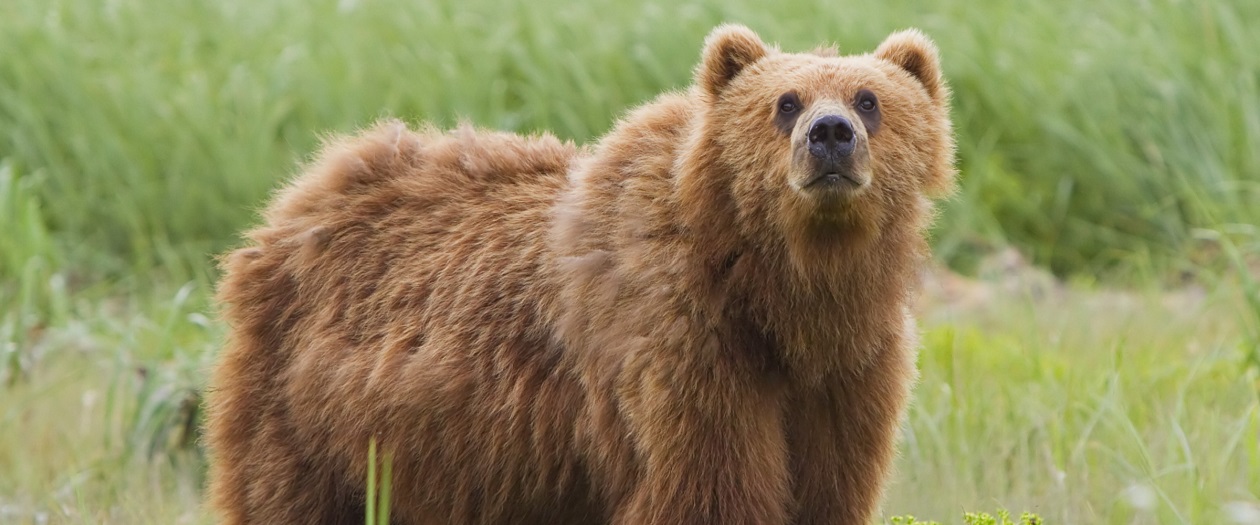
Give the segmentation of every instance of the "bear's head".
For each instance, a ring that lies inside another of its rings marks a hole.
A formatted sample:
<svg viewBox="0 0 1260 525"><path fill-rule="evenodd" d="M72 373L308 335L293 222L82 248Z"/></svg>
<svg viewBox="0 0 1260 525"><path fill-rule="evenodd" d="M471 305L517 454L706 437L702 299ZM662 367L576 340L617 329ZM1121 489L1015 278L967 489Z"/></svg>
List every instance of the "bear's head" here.
<svg viewBox="0 0 1260 525"><path fill-rule="evenodd" d="M919 234L930 216L929 197L947 194L954 186L953 142L948 115L949 91L941 75L936 47L928 38L913 29L892 34L871 54L840 56L828 50L802 54L783 53L763 43L755 33L740 25L723 25L709 35L695 77L695 94L703 103L699 126L684 157L684 174L680 182L684 200L714 203L717 193L728 203L735 226L745 235L770 237L797 245L833 245L878 239L892 227ZM712 220L713 211L694 210Z"/></svg>

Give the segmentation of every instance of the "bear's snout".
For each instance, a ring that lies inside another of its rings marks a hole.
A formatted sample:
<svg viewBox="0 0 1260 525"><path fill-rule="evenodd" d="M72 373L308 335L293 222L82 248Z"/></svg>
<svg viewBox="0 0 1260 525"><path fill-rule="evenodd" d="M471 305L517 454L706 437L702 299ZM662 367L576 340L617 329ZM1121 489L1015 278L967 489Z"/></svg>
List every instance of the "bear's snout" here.
<svg viewBox="0 0 1260 525"><path fill-rule="evenodd" d="M854 127L848 118L838 115L824 115L814 120L811 124L807 135L809 153L818 160L833 161L852 155L856 147L857 139Z"/></svg>
<svg viewBox="0 0 1260 525"><path fill-rule="evenodd" d="M804 170L804 175L795 186L800 190L840 190L846 194L863 189L870 182L869 163L866 158L865 142L861 128L857 127L852 120L840 114L827 112L810 121L795 159Z"/></svg>

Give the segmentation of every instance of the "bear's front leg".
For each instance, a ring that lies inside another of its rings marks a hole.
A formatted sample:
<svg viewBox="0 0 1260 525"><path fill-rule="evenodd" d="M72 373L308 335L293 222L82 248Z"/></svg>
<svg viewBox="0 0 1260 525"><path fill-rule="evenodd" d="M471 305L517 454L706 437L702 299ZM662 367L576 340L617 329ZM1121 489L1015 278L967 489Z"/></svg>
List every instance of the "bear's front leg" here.
<svg viewBox="0 0 1260 525"><path fill-rule="evenodd" d="M668 524L776 525L789 522L791 500L785 433L783 426L783 387L777 381L733 358L712 363L698 355L675 355L679 360L650 355L626 364L617 393L635 453L637 478L614 510L615 525Z"/></svg>
<svg viewBox="0 0 1260 525"><path fill-rule="evenodd" d="M896 437L910 390L916 376L913 353L906 345L895 344L880 351L863 369L838 373L820 387L795 389L788 397L788 428L797 512L793 522L800 524L864 525L871 523L878 507L895 452Z"/></svg>

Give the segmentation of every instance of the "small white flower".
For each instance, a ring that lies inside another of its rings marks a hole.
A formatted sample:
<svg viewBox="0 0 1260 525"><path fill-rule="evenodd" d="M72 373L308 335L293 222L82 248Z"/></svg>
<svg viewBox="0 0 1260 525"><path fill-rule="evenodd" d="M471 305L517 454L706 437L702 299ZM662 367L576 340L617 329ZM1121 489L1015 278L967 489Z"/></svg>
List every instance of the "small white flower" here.
<svg viewBox="0 0 1260 525"><path fill-rule="evenodd" d="M1056 468L1052 468L1052 475L1055 481L1058 486L1063 487L1065 484L1066 476L1067 478L1066 472L1061 469Z"/></svg>
<svg viewBox="0 0 1260 525"><path fill-rule="evenodd" d="M1146 485L1140 484L1134 484L1125 489L1122 494L1131 506L1140 510L1152 510L1157 502L1157 495L1154 489Z"/></svg>
<svg viewBox="0 0 1260 525"><path fill-rule="evenodd" d="M95 390L88 389L84 391L81 397L81 403L85 412L89 412L94 408L99 397L99 393Z"/></svg>
<svg viewBox="0 0 1260 525"><path fill-rule="evenodd" d="M1237 501L1227 503L1223 506L1226 515L1235 523L1241 525L1260 525L1260 504L1246 502Z"/></svg>

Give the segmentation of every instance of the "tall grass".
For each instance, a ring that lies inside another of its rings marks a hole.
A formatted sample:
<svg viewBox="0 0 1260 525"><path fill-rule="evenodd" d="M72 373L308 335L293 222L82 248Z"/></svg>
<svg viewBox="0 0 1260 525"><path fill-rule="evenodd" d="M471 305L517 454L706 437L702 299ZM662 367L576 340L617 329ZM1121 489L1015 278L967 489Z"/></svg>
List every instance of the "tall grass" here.
<svg viewBox="0 0 1260 525"><path fill-rule="evenodd" d="M0 237L0 295L0 385L10 385L22 379L29 358L22 350L48 326L64 320L67 314L66 299L66 282L61 259L43 215L43 205L37 192L38 178L19 175L10 164L0 162L0 230L6 233Z"/></svg>
<svg viewBox="0 0 1260 525"><path fill-rule="evenodd" d="M69 258L84 271L117 276L158 268L184 279L206 272L206 255L228 246L267 192L315 147L319 133L349 131L385 114L449 125L462 118L489 127L523 131L550 130L565 138L592 141L627 107L688 83L703 35L718 21L743 21L790 50L835 40L847 51L871 50L889 30L920 26L938 41L954 91L965 189L948 210L938 235L942 254L964 265L977 248L1011 241L1060 272L1090 272L1122 263L1163 268L1182 262L1192 227L1260 220L1260 60L1260 36L1247 21L1260 21L1260 2L1171 0L1035 3L947 1L925 6L912 2L872 3L705 1L684 5L655 1L538 2L357 0L299 2L15 0L0 6L0 49L12 50L0 64L0 152L18 171L40 175L34 189L51 207L41 210Z"/></svg>
<svg viewBox="0 0 1260 525"><path fill-rule="evenodd" d="M1260 392L1260 259L1248 260L1248 254L1260 254L1260 225L1250 224L1233 224L1219 230L1199 230L1200 237L1212 240L1214 245L1219 247L1233 268L1235 276L1225 284L1237 288L1241 298L1238 308L1244 336L1240 342L1244 365L1248 372L1255 375L1257 392Z"/></svg>
<svg viewBox="0 0 1260 525"><path fill-rule="evenodd" d="M197 397L221 329L200 312L206 311L206 291L194 284L175 292L136 297L111 296L98 289L59 296L66 301L65 319L30 333L24 339L4 341L22 353L22 379L0 389L0 523L199 523L205 520L199 505L204 465L194 431L199 419ZM19 307L3 311L16 316L31 315Z"/></svg>
<svg viewBox="0 0 1260 525"><path fill-rule="evenodd" d="M903 446L904 455L888 508L925 517L950 516L949 510L998 506L1036 512L1048 523L1149 523L1172 524L1234 523L1231 504L1256 505L1260 500L1260 394L1238 367L1238 319L1228 313L1236 298L1224 287L1216 297L1152 296L1097 292L1039 301L998 301L960 315L941 308L930 315L920 365L923 376L916 390Z"/></svg>

